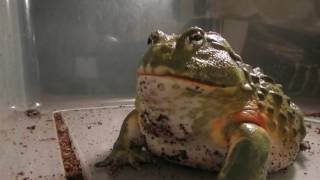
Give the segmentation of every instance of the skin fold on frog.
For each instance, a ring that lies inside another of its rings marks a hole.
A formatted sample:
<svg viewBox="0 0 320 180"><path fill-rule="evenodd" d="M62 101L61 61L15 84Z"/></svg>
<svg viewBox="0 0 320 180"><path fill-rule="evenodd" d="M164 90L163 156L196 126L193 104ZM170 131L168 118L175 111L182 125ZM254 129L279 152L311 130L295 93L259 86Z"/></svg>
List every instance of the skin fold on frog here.
<svg viewBox="0 0 320 180"><path fill-rule="evenodd" d="M274 172L289 166L294 162L300 150L300 145L306 134L302 112L282 90L282 86L263 73L260 68L254 68L243 62L241 58L221 35L215 32L206 32L198 27L191 27L181 34L166 34L160 30L152 32L148 40L149 47L138 68L137 88L135 108L125 119L118 137L109 156L103 161L96 163L96 167L106 167L112 172L123 166L129 165L136 167L141 163L153 162L154 157L161 158L177 164L214 171L219 171L218 180L265 180L269 172Z"/></svg>

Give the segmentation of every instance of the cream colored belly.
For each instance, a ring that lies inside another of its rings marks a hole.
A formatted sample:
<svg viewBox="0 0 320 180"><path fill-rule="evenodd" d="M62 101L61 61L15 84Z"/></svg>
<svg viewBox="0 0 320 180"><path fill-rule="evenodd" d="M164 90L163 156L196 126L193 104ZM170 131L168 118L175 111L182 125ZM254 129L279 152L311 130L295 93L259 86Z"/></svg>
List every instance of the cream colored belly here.
<svg viewBox="0 0 320 180"><path fill-rule="evenodd" d="M168 140L166 139L153 137L152 135L145 134L146 140L149 150L155 154L168 160L175 163L182 165L215 171L220 170L223 164L226 152L225 150L221 149L216 149L209 141L205 141L200 139L193 139L186 141L182 141Z"/></svg>
<svg viewBox="0 0 320 180"><path fill-rule="evenodd" d="M200 110L202 107L203 102L208 100L202 98L195 93L195 95L187 95L192 91L199 91L199 93L209 93L212 89L208 88L204 88L200 85L183 79L175 79L151 76L141 76L138 80L138 94L139 100L137 103L138 110L143 122L139 125L145 137L149 149L155 154L175 163L188 166L212 170L218 170L221 168L225 155L225 150L221 149L216 149L212 141L199 137L195 137L193 131L192 127L194 120L203 115Z"/></svg>
<svg viewBox="0 0 320 180"><path fill-rule="evenodd" d="M210 93L210 89L206 89L195 83L187 80L152 76L147 75L138 77L137 98L136 107L143 119L145 124L150 124L158 130L162 129L167 132L158 132L160 136L173 136L177 138L182 139L193 133L192 126L195 120L203 116L202 112L203 104L208 100L198 94Z"/></svg>

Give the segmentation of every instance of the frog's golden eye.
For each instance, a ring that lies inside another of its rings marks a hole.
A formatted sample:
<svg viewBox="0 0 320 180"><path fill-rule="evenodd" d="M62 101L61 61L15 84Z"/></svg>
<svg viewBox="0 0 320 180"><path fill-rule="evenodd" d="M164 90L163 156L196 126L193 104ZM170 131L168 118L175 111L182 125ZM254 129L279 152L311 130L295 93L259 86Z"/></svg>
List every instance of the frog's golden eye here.
<svg viewBox="0 0 320 180"><path fill-rule="evenodd" d="M189 36L188 38L189 42L193 44L199 46L197 45L201 45L204 41L204 35L201 31L197 31L195 32L190 35Z"/></svg>

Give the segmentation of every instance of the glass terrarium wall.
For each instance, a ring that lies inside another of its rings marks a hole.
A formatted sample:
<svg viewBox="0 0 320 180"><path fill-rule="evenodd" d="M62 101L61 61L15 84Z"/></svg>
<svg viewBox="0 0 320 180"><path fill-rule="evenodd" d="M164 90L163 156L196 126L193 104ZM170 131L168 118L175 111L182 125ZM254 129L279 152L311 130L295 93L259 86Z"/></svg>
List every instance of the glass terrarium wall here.
<svg viewBox="0 0 320 180"><path fill-rule="evenodd" d="M141 0L134 1L122 0L101 1L97 0L88 1L84 0L59 0L55 1L47 0L3 0L0 4L1 11L0 44L1 71L0 82L1 111L6 111L10 108L23 109L34 107L49 95L66 97L81 96L133 97L135 89L136 68L147 46L146 42L149 35L153 30L160 29L169 33L177 33L192 25L198 25L208 30L213 29L219 32L220 22L213 19L208 16L205 0L196 1L192 0L181 1Z"/></svg>
<svg viewBox="0 0 320 180"><path fill-rule="evenodd" d="M170 1L134 1L72 1L37 1L36 8L36 20L38 47L41 71L41 82L46 92L56 94L83 94L132 95L134 86L135 72L136 65L146 45L146 39L150 31L156 28L162 27L172 31L178 27L171 15L172 13Z"/></svg>
<svg viewBox="0 0 320 180"><path fill-rule="evenodd" d="M177 33L182 31L187 27L196 25L208 30L214 30L223 34L230 42L236 51L242 55L245 61L255 66L261 66L269 74L275 78L278 82L283 83L286 89L296 95L308 94L313 96L319 94L319 63L317 59L319 55L319 3L313 0L299 1L290 0L271 3L267 1L253 1L217 0L212 1L206 0L137 0L133 1L125 0L110 0L106 1L96 0L59 0L55 1L45 0L32 0L33 12L40 71L40 81L43 92L50 94L65 95L105 95L115 97L121 96L125 97L133 96L135 87L136 67L147 46L146 40L151 31L158 29L171 33Z"/></svg>
<svg viewBox="0 0 320 180"><path fill-rule="evenodd" d="M143 54L147 47L147 39L151 31L159 29L169 33L177 33L189 26L197 24L207 29L217 29L219 23L206 15L204 0L197 1L189 0L182 1L180 0L137 0L133 1L125 0L110 0L106 1L96 0L89 1L83 0L59 0L55 1L47 0L34 0L34 10L35 24L40 72L41 86L44 92L48 94L63 95L105 95L109 97L133 97L135 89L136 68Z"/></svg>
<svg viewBox="0 0 320 180"><path fill-rule="evenodd" d="M212 30L222 33L245 61L255 66L260 66L277 81L283 84L286 89L296 95L307 95L316 96L319 92L319 47L319 3L313 0L299 1L286 1L274 3L267 3L268 1L251 2L244 0L240 3L234 0L134 0L55 0L3 0L0 4L1 12L0 40L1 52L0 81L1 85L0 94L2 109L12 106L32 106L39 98L39 88L43 98L48 95L63 96L82 96L133 97L135 89L136 69L138 63L147 47L147 38L153 30L160 29L169 33L178 33L191 26L197 25L208 31Z"/></svg>
<svg viewBox="0 0 320 180"><path fill-rule="evenodd" d="M32 21L30 14L30 5L28 0L23 1L17 0L0 1L0 24L1 22L0 31L0 80L0 113L2 117L6 115L8 108L17 109L24 109L27 107L31 107L35 105L37 101L39 89L38 78L38 66L34 46L35 41L34 37Z"/></svg>

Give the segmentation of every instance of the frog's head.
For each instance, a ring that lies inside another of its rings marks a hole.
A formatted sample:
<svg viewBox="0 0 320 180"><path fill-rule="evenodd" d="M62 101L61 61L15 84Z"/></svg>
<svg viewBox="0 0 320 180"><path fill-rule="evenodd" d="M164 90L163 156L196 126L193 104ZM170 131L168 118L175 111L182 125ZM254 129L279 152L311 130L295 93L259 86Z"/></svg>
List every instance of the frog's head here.
<svg viewBox="0 0 320 180"><path fill-rule="evenodd" d="M241 59L232 49L227 41L220 35L214 32L206 32L198 27L191 27L179 36L175 34L169 35L161 31L152 32L148 40L149 48L145 54L138 70L138 75L172 76L173 77L186 79L212 86L223 87L244 85L247 82L242 69L238 66L237 61L241 61Z"/></svg>
<svg viewBox="0 0 320 180"><path fill-rule="evenodd" d="M234 111L242 106L251 95L253 90L247 78L247 74L244 70L242 60L232 49L226 40L220 34L213 32L206 32L200 28L196 27L191 27L180 35L173 34L169 35L159 31L152 32L148 40L149 48L143 58L138 70L137 98L136 105L141 108L147 104L148 107L153 106L159 106L167 103L167 106L176 107L192 104L188 106L195 106L195 104L200 104L202 110L207 109L210 113L214 107L214 113L223 114L229 111Z"/></svg>

